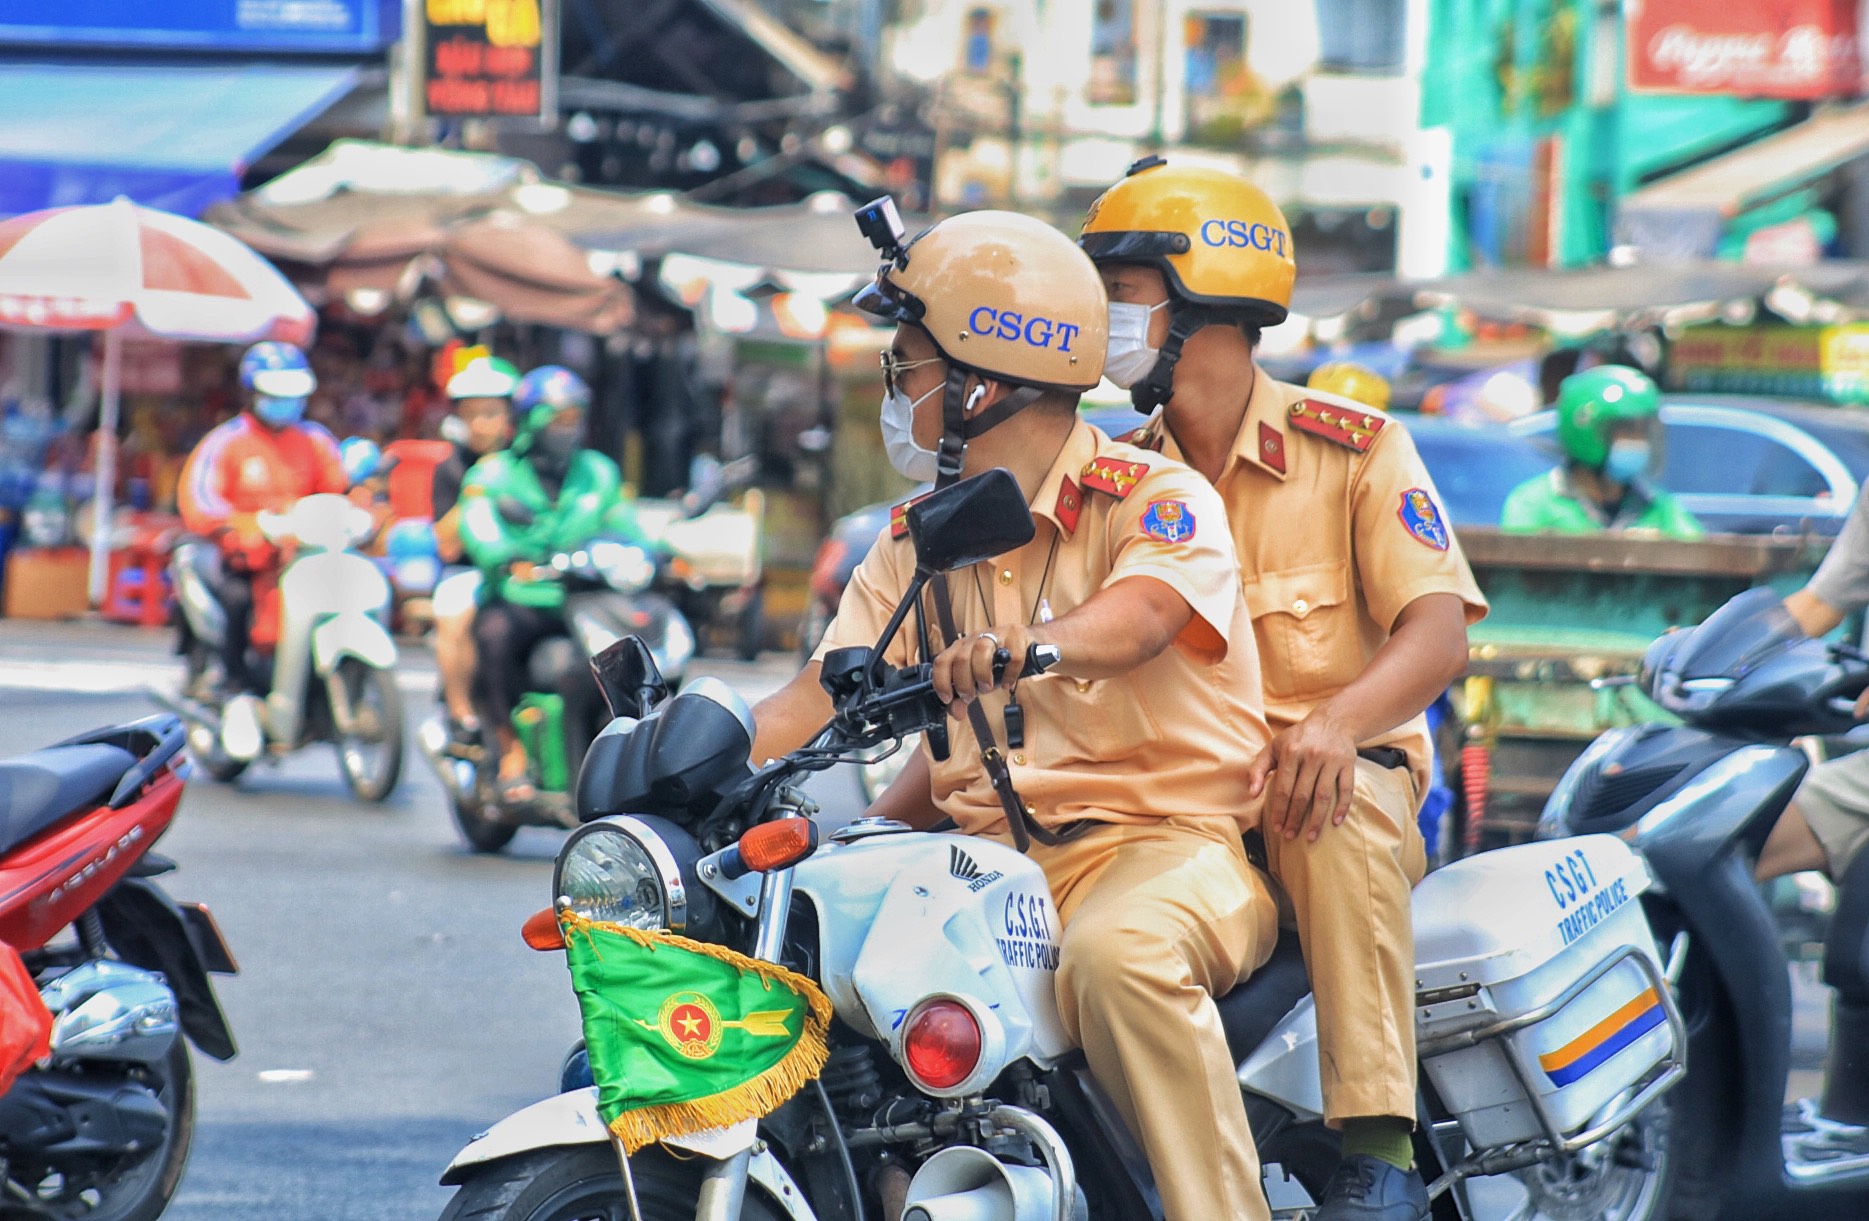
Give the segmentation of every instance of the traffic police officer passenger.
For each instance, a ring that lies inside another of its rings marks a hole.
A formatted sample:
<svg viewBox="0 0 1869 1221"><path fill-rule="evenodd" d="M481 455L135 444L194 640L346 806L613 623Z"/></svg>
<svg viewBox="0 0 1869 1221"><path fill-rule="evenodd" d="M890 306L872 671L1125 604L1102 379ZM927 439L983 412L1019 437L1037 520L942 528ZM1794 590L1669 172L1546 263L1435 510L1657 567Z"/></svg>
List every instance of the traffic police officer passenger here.
<svg viewBox="0 0 1869 1221"><path fill-rule="evenodd" d="M1425 850L1415 815L1428 789L1430 749L1423 712L1467 665L1466 627L1487 609L1442 511L1432 482L1401 424L1364 404L1275 382L1253 360L1261 328L1286 318L1296 269L1289 227L1269 197L1239 176L1148 158L1092 205L1080 237L1109 290L1111 341L1107 372L1151 418L1131 439L1200 471L1223 496L1260 654L1272 740L1251 764L1252 797L1264 795L1263 832L1269 869L1288 893L1315 996L1326 1120L1344 1132L1344 1159L1321 1201L1320 1221L1374 1218L1414 1220L1428 1208L1425 1190L1412 1169L1411 1134L1416 1107L1411 887L1425 872Z"/></svg>
<svg viewBox="0 0 1869 1221"><path fill-rule="evenodd" d="M1038 521L1035 539L1015 552L953 574L922 609L932 623L951 614L955 636L933 659L936 689L958 721L948 759L934 763L926 746L874 810L925 825L947 815L965 832L1014 841L1025 830L1032 859L1045 870L1063 929L1056 985L1062 1020L1145 1152L1170 1221L1268 1217L1257 1156L1215 1000L1267 959L1276 936L1276 904L1240 845L1244 764L1266 743L1257 660L1221 502L1207 482L1177 463L1113 441L1075 417L1077 395L1098 383L1105 352L1105 309L1095 268L1068 238L1030 217L979 211L940 222L887 262L856 303L898 325L885 366L884 433L894 466L912 478L962 479L1002 466L1017 478ZM803 744L832 713L817 677L826 650L873 643L912 579L914 558L900 514L853 576L816 661L755 710L757 759ZM983 766L982 749L1003 747L1016 797L1002 798ZM1044 676L1019 679L1031 643L1056 645L1062 660ZM889 645L891 665L920 660L910 631ZM1024 712L1021 743L1001 737L1014 696ZM1001 647L1014 659L997 687L991 665Z"/></svg>

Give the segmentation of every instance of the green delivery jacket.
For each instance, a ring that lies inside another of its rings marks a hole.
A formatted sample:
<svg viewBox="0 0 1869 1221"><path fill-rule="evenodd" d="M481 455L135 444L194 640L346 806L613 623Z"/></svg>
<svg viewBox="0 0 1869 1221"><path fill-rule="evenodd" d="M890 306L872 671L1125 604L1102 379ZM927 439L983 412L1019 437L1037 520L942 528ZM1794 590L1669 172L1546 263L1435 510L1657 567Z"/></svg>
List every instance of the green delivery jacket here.
<svg viewBox="0 0 1869 1221"><path fill-rule="evenodd" d="M507 450L483 457L468 472L461 492L461 536L468 559L485 574L482 602L495 598L517 605L546 609L561 608L566 594L557 580L515 580L507 570L516 560L545 565L557 553L572 551L601 535L647 546L630 503L623 496L619 469L611 459L586 449L575 456L554 502L530 464ZM530 508L535 520L523 526L503 518L497 506L509 498Z"/></svg>
<svg viewBox="0 0 1869 1221"><path fill-rule="evenodd" d="M1609 531L1643 531L1674 539L1695 539L1704 536L1704 528L1669 492L1641 485L1631 487L1615 518L1608 517L1597 505L1574 495L1564 469L1560 467L1521 484L1510 493L1502 509L1501 527L1505 532L1534 533L1591 534Z"/></svg>

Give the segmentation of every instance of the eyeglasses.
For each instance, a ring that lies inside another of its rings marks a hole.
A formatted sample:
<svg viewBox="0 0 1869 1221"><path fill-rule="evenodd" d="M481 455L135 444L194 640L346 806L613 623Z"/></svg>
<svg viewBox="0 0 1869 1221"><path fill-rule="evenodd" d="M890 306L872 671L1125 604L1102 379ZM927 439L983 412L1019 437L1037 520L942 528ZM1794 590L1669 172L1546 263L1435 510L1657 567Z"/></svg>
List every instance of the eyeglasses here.
<svg viewBox="0 0 1869 1221"><path fill-rule="evenodd" d="M942 358L936 357L910 362L901 362L892 350L886 349L879 352L879 360L886 390L893 394L896 390L898 380L902 374L910 370L932 364L943 363Z"/></svg>

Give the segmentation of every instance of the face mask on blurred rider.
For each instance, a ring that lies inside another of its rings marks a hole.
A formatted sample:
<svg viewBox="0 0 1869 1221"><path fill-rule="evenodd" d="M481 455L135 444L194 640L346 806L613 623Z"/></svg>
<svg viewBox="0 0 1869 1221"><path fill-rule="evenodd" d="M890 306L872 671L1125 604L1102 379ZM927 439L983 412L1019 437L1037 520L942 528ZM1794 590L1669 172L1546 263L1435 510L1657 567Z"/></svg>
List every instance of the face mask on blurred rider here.
<svg viewBox="0 0 1869 1221"><path fill-rule="evenodd" d="M915 441L912 430L914 409L929 397L944 387L938 386L912 402L903 391L896 389L886 393L881 409L881 427L887 456L893 468L904 477L919 482L933 482L938 474L937 452L922 447Z"/></svg>
<svg viewBox="0 0 1869 1221"><path fill-rule="evenodd" d="M1151 306L1125 302L1112 302L1109 307L1109 338L1104 374L1111 382L1121 388L1127 389L1146 378L1159 359L1159 349L1149 345L1148 339L1154 312L1168 305L1166 301Z"/></svg>
<svg viewBox="0 0 1869 1221"><path fill-rule="evenodd" d="M1651 449L1648 442L1636 440L1618 440L1613 442L1604 467L1605 474L1619 484L1629 484L1646 472L1651 460Z"/></svg>
<svg viewBox="0 0 1869 1221"><path fill-rule="evenodd" d="M267 424L276 428L295 423L303 418L307 400L303 397L283 398L262 395L256 397L253 408L254 414Z"/></svg>
<svg viewBox="0 0 1869 1221"><path fill-rule="evenodd" d="M531 456L536 465L547 474L560 475L566 472L574 456L583 445L583 429L546 428L537 435L531 448Z"/></svg>

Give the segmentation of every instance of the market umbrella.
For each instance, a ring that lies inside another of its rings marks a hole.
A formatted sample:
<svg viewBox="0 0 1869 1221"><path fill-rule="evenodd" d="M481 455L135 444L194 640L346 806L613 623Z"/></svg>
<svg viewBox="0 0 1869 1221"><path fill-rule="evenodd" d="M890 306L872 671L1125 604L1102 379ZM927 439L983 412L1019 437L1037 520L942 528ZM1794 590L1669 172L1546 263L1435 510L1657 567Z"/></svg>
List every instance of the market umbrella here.
<svg viewBox="0 0 1869 1221"><path fill-rule="evenodd" d="M197 342L249 342L270 338L304 345L315 329L315 316L304 300L272 266L239 241L213 228L120 198L108 204L52 209L0 221L0 328L35 331L103 331L105 336L89 593L94 603L103 600L114 479L122 342L125 337Z"/></svg>

